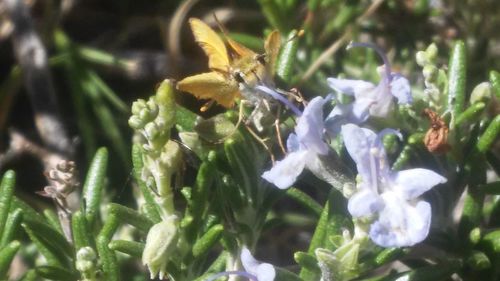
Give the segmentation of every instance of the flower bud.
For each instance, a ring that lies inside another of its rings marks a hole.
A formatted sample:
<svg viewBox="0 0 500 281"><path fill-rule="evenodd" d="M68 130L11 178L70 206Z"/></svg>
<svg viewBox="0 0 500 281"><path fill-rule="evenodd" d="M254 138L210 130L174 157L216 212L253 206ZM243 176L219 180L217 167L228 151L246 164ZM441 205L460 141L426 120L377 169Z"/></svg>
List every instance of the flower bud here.
<svg viewBox="0 0 500 281"><path fill-rule="evenodd" d="M176 215L172 215L163 221L152 226L148 233L145 246L142 257L142 263L147 266L150 272L151 280L159 276L159 279L163 279L167 275L166 268L168 263L176 249L178 235L178 223Z"/></svg>
<svg viewBox="0 0 500 281"><path fill-rule="evenodd" d="M489 82L483 82L479 84L473 89L473 90L470 97L470 103L473 104L479 102L488 102L492 96L491 85Z"/></svg>

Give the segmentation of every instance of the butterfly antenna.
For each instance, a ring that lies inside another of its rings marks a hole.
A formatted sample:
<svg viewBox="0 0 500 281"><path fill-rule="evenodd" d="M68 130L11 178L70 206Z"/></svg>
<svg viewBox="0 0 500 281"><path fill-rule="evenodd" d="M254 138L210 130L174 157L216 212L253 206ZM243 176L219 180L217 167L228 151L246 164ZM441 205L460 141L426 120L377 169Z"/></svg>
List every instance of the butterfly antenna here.
<svg viewBox="0 0 500 281"><path fill-rule="evenodd" d="M213 15L214 19L218 26L221 32L227 37L228 32L224 25L223 25L217 17L215 13L213 13Z"/></svg>

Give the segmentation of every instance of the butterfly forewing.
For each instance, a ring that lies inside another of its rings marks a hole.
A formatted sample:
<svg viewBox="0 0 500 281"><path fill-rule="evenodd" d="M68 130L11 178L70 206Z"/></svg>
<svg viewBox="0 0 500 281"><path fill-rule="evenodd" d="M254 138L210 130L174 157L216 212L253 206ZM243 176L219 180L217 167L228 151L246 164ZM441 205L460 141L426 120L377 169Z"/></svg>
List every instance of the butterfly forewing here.
<svg viewBox="0 0 500 281"><path fill-rule="evenodd" d="M204 51L208 58L209 68L212 70L216 70L226 72L229 70L230 60L224 43L218 35L206 24L202 21L192 17L189 21L192 31L196 41Z"/></svg>
<svg viewBox="0 0 500 281"><path fill-rule="evenodd" d="M228 79L224 74L217 72L209 72L187 77L179 82L178 81L177 87L179 90L188 92L202 99L210 99L214 100L219 104L227 108L229 108L233 106L235 99L239 97L239 92L238 83L233 79Z"/></svg>

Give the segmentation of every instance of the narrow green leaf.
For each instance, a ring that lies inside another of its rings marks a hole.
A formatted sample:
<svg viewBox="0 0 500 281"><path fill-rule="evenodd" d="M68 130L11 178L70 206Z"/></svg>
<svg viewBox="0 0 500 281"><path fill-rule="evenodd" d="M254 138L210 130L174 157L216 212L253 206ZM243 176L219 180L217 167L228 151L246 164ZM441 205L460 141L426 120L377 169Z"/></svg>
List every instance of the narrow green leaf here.
<svg viewBox="0 0 500 281"><path fill-rule="evenodd" d="M92 71L87 69L84 73L86 79L81 79L84 91L92 102L92 107L96 117L99 121L104 133L109 140L113 143L113 147L120 157L123 163L128 163L128 150L123 136L119 128L115 115L104 101L100 90L90 79L91 75L96 75Z"/></svg>
<svg viewBox="0 0 500 281"><path fill-rule="evenodd" d="M20 199L14 196L12 199L11 206L11 212L16 209L21 209L23 212L25 217L29 217L30 219L37 220L41 222L45 222L47 220L34 209L26 203Z"/></svg>
<svg viewBox="0 0 500 281"><path fill-rule="evenodd" d="M141 174L143 168L142 151L140 145L134 144L132 148L132 160L134 172L134 176L136 181L143 196L145 201L143 207L144 212L146 217L155 223L161 222L161 218L158 211L156 202L150 189L146 185L142 179Z"/></svg>
<svg viewBox="0 0 500 281"><path fill-rule="evenodd" d="M154 223L150 220L136 211L132 209L115 203L110 203L107 208L109 214L113 214L122 224L127 223L133 226L146 233L152 227Z"/></svg>
<svg viewBox="0 0 500 281"><path fill-rule="evenodd" d="M55 263L49 263L49 265L68 267L71 263L69 259L74 255L73 248L62 234L48 224L43 222L37 221L27 217L24 217L24 221L22 225L24 229L30 238L36 245L38 249L44 256L48 254L47 260L58 261Z"/></svg>
<svg viewBox="0 0 500 281"><path fill-rule="evenodd" d="M435 265L423 267L418 269L399 274L397 279L392 277L390 280L400 280L415 281L438 280L446 280L458 269L456 264L438 264L440 265Z"/></svg>
<svg viewBox="0 0 500 281"><path fill-rule="evenodd" d="M221 224L217 224L217 225L212 226L204 235L197 240L193 246L192 251L194 257L196 258L203 255L207 253L220 238L224 230L224 228Z"/></svg>
<svg viewBox="0 0 500 281"><path fill-rule="evenodd" d="M35 269L29 269L19 281L36 281L38 278L38 276Z"/></svg>
<svg viewBox="0 0 500 281"><path fill-rule="evenodd" d="M476 122L478 117L483 113L486 107L486 104L482 102L478 102L473 104L469 107L463 112L459 113L461 114L457 117L455 122L456 126L459 126L465 123L472 123Z"/></svg>
<svg viewBox="0 0 500 281"><path fill-rule="evenodd" d="M109 248L112 250L118 251L129 255L137 258L141 258L142 256L143 251L145 247L145 244L143 243L133 241L119 240L114 240L109 243Z"/></svg>
<svg viewBox="0 0 500 281"><path fill-rule="evenodd" d="M466 264L471 268L478 271L487 269L491 267L491 262L487 255L485 253L478 251L472 251L472 252L466 260Z"/></svg>
<svg viewBox="0 0 500 281"><path fill-rule="evenodd" d="M486 194L496 195L500 195L500 181L497 181L489 183L482 185L481 185L477 188Z"/></svg>
<svg viewBox="0 0 500 281"><path fill-rule="evenodd" d="M0 236L3 236L4 229L7 218L9 213L12 200L14 192L15 184L15 175L14 171L10 170L5 172L2 178L0 185Z"/></svg>
<svg viewBox="0 0 500 281"><path fill-rule="evenodd" d="M47 262L47 264L57 266L68 266L67 259L64 253L59 252L59 249L53 249L50 244L49 245L45 239L39 237L36 232L27 225L23 223L21 225L24 229L31 241L35 244L37 249Z"/></svg>
<svg viewBox="0 0 500 281"><path fill-rule="evenodd" d="M275 281L302 281L302 280L299 276L294 273L287 270L279 267L275 267L276 271L276 276Z"/></svg>
<svg viewBox="0 0 500 281"><path fill-rule="evenodd" d="M294 260L300 265L302 269L301 272L306 270L310 274L315 273L313 274L319 275L320 273L320 269L318 265L318 262L314 255L304 252L296 252L294 255ZM301 278L305 280L303 277Z"/></svg>
<svg viewBox="0 0 500 281"><path fill-rule="evenodd" d="M208 192L213 182L216 172L212 164L208 162L203 162L200 166L196 179L194 187L192 191L192 202L191 206L192 214L195 219L199 221L201 218L203 211L209 202L208 201Z"/></svg>
<svg viewBox="0 0 500 281"><path fill-rule="evenodd" d="M292 78L292 71L296 61L299 41L298 38L293 38L297 36L297 31L293 30L288 34L286 43L282 48L278 57L276 68L276 76L284 82L286 83L290 83Z"/></svg>
<svg viewBox="0 0 500 281"><path fill-rule="evenodd" d="M323 210L322 206L318 203L312 198L308 195L300 190L294 187L290 187L286 192L287 195L295 201L297 202L306 208L319 217L321 214Z"/></svg>
<svg viewBox="0 0 500 281"><path fill-rule="evenodd" d="M463 41L457 41L454 46L450 57L449 66L449 72L448 99L448 105L452 113L453 119L456 119L463 111L465 106L466 96L466 50L465 45ZM451 127L454 128L455 124L452 124Z"/></svg>
<svg viewBox="0 0 500 281"><path fill-rule="evenodd" d="M60 267L56 266L39 266L35 268L36 271L39 276L47 279L52 280L71 281L76 280L79 278L79 274L75 272L70 271L65 268Z"/></svg>
<svg viewBox="0 0 500 281"><path fill-rule="evenodd" d="M328 200L320 217L309 246L309 253L312 257L314 250L320 247L326 239L327 226L329 219L329 202ZM320 276L320 272L313 270L309 267L303 266L300 272L300 278L307 280L318 280ZM297 261L297 255L296 258ZM317 265L317 260L316 263Z"/></svg>
<svg viewBox="0 0 500 281"><path fill-rule="evenodd" d="M121 112L123 113L127 113L129 112L129 108L118 96L102 79L96 72L89 72L89 77L92 82L96 85L104 97L117 109Z"/></svg>
<svg viewBox="0 0 500 281"><path fill-rule="evenodd" d="M60 223L58 215L51 209L45 209L43 212L44 215L47 220L47 221L51 226L62 234L64 234L63 231L62 227Z"/></svg>
<svg viewBox="0 0 500 281"><path fill-rule="evenodd" d="M481 243L485 248L492 251L497 254L500 254L500 230L496 230L491 232L485 235L482 240Z"/></svg>
<svg viewBox="0 0 500 281"><path fill-rule="evenodd" d="M83 198L86 204L85 209L86 216L89 227L92 227L97 215L99 214L100 203L105 182L108 158L108 152L106 148L100 148L96 153L89 168L85 181L83 188Z"/></svg>
<svg viewBox="0 0 500 281"><path fill-rule="evenodd" d="M12 241L18 231L23 218L23 211L20 209L16 209L10 213L5 224L5 226L0 244L0 249L1 249L10 242Z"/></svg>
<svg viewBox="0 0 500 281"><path fill-rule="evenodd" d="M19 249L21 245L19 241L15 240L0 249L0 280L4 280L8 279L6 274L15 255Z"/></svg>
<svg viewBox="0 0 500 281"><path fill-rule="evenodd" d="M461 240L464 241L463 245L472 246L471 243L465 243L465 241L469 241L470 232L476 227L480 226L482 218L482 212L485 195L480 188L480 186L486 184L486 160L483 154L472 152L465 166L465 170L468 174L470 178L468 182L467 194L464 201L464 204L458 230Z"/></svg>
<svg viewBox="0 0 500 281"><path fill-rule="evenodd" d="M204 281L212 275L220 272L224 271L228 257L230 256L228 252L224 251L217 258L210 266L205 273L193 281Z"/></svg>
<svg viewBox="0 0 500 281"><path fill-rule="evenodd" d="M387 248L382 251L375 257L374 261L376 265L380 266L393 261L399 258L408 252L406 249L400 248Z"/></svg>
<svg viewBox="0 0 500 281"><path fill-rule="evenodd" d="M99 258L102 265L103 276L103 280L110 281L119 281L120 279L119 273L120 271L118 264L117 258L113 250L109 249L109 244L119 224L117 219L114 215L110 215L107 219L103 227L96 240L96 244Z"/></svg>
<svg viewBox="0 0 500 281"><path fill-rule="evenodd" d="M275 28L276 28L282 32L284 32L288 31L288 26L287 22L288 22L285 18L285 16L280 9L273 0L258 0L259 4L261 5L261 9L264 14L271 25Z"/></svg>
<svg viewBox="0 0 500 281"><path fill-rule="evenodd" d="M76 211L72 216L71 225L72 229L73 241L75 250L77 251L82 248L88 246L93 248L94 244L92 234L89 229L87 224L86 217L81 211Z"/></svg>
<svg viewBox="0 0 500 281"><path fill-rule="evenodd" d="M500 115L497 115L491 122L488 126L485 131L480 137L477 143L477 148L480 152L485 153L497 139L500 133Z"/></svg>
<svg viewBox="0 0 500 281"><path fill-rule="evenodd" d="M489 75L489 79L493 89L493 91L497 98L500 99L500 73L496 71L491 71Z"/></svg>

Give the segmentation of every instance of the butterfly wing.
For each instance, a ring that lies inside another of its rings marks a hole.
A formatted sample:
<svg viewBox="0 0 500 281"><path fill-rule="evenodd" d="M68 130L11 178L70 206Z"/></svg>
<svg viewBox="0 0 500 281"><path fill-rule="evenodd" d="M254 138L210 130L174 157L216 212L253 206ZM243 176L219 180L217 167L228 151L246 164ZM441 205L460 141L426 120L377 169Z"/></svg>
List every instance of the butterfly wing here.
<svg viewBox="0 0 500 281"><path fill-rule="evenodd" d="M227 72L229 67L230 62L226 47L224 43L214 30L213 30L206 24L202 21L198 19L194 18L190 18L189 21L192 31L196 41L204 51L208 58L209 68L212 70L216 70L224 72Z"/></svg>
<svg viewBox="0 0 500 281"><path fill-rule="evenodd" d="M240 96L239 91L238 83L232 79L228 79L223 73L215 72L204 73L188 77L182 80L177 83L177 88L182 91L188 92L201 99L210 99L227 108L232 107L236 98Z"/></svg>
<svg viewBox="0 0 500 281"><path fill-rule="evenodd" d="M264 46L266 54L266 58L267 64L266 66L268 73L274 76L275 71L275 67L278 55L280 50L281 44L281 36L278 30L275 30L270 33L266 39Z"/></svg>

